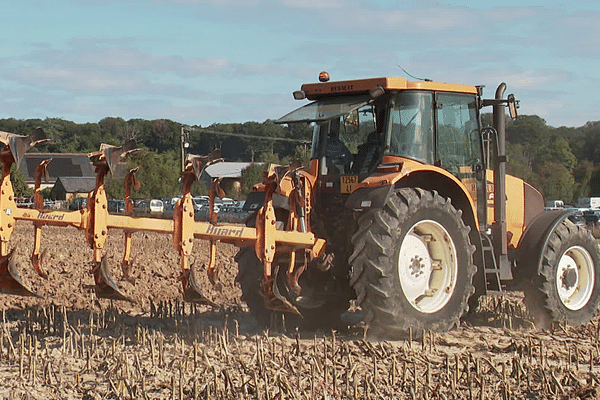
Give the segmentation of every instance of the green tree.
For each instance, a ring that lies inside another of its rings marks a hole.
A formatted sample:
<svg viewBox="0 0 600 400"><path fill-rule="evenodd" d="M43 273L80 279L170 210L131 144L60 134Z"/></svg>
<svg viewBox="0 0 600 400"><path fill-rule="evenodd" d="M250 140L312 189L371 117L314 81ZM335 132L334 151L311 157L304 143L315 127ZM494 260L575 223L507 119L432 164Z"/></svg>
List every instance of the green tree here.
<svg viewBox="0 0 600 400"><path fill-rule="evenodd" d="M52 187L47 187L41 190L40 189L40 193L44 199L51 199L52 197Z"/></svg>
<svg viewBox="0 0 600 400"><path fill-rule="evenodd" d="M169 197L181 193L179 155L173 151L160 153L153 151L143 151L132 155L130 165L133 167L140 167L140 171L136 175L142 187L137 193L138 197L155 198Z"/></svg>
<svg viewBox="0 0 600 400"><path fill-rule="evenodd" d="M107 176L105 184L107 195L111 198L124 198L124 192L123 181L126 173L131 169L137 167L141 168L136 174L136 179L140 182L141 186L139 191L132 190L132 197L149 198L158 198L175 196L181 192L179 159L178 155L173 152L160 153L153 151L142 151L132 155L128 161L120 167L114 175Z"/></svg>
<svg viewBox="0 0 600 400"><path fill-rule="evenodd" d="M574 169L573 174L575 184L573 192L573 200L583 197L589 197L593 191L592 186L597 186L593 189L600 189L594 178L599 173L599 168L589 161L585 161L581 163Z"/></svg>
<svg viewBox="0 0 600 400"><path fill-rule="evenodd" d="M14 193L16 197L31 196L34 194L33 190L28 186L25 180L25 177L21 170L17 168L15 164L13 163L10 170L10 177L13 188Z"/></svg>
<svg viewBox="0 0 600 400"><path fill-rule="evenodd" d="M509 156L509 161L507 164L507 173L520 178L533 185L536 186L538 182L538 178L532 168L532 160L530 155L522 144L517 144L507 143L506 148L507 153Z"/></svg>
<svg viewBox="0 0 600 400"><path fill-rule="evenodd" d="M263 153L259 157L260 161L252 164L242 171L240 195L244 197L252 191L252 187L263 180L264 175L272 164L281 164L288 163L281 160L277 154Z"/></svg>
<svg viewBox="0 0 600 400"><path fill-rule="evenodd" d="M546 199L562 199L569 202L573 201L574 187L575 182L572 174L564 165L556 163L550 163L541 168L540 173L541 180L542 182L539 188Z"/></svg>
<svg viewBox="0 0 600 400"><path fill-rule="evenodd" d="M268 165L260 163L253 163L243 170L242 173L240 196L246 197L252 190L253 186L257 183L261 182L263 178L263 174L268 170Z"/></svg>

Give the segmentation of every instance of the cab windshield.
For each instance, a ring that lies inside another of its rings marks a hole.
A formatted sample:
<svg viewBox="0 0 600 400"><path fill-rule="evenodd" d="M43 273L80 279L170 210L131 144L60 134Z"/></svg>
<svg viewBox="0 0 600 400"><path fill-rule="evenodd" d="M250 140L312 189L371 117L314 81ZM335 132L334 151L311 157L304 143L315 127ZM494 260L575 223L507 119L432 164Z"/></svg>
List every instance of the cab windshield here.
<svg viewBox="0 0 600 400"><path fill-rule="evenodd" d="M376 116L377 110L374 105L367 104L349 112L324 121L316 122L313 135L312 158L325 158L321 165L321 174L365 174L369 172L371 166L375 165L380 154L382 136L378 133Z"/></svg>
<svg viewBox="0 0 600 400"><path fill-rule="evenodd" d="M375 165L381 153L383 136L381 132L383 125L378 121L377 114L382 107L377 107L370 96L352 96L350 97L337 97L318 100L293 111L276 121L276 123L295 123L302 122L314 124L311 159L322 159L320 173L324 175L339 174L361 174L368 173L369 168Z"/></svg>
<svg viewBox="0 0 600 400"><path fill-rule="evenodd" d="M350 97L339 97L323 99L310 103L291 112L274 122L281 124L304 122L322 122L345 115L369 103L371 97L365 96L354 96Z"/></svg>

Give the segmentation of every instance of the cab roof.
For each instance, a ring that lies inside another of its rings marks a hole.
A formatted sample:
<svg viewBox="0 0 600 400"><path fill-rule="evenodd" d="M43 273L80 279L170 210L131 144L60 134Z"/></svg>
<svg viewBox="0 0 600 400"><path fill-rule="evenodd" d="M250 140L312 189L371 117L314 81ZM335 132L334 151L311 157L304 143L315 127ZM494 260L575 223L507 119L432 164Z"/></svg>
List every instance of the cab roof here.
<svg viewBox="0 0 600 400"><path fill-rule="evenodd" d="M427 81L409 81L404 78L398 77L379 77L353 80L312 83L303 84L301 89L305 94L307 99L312 100L324 97L338 95L349 95L354 94L367 93L372 89L381 86L385 91L414 90L418 90L439 91L477 94L477 87L468 85L455 84Z"/></svg>

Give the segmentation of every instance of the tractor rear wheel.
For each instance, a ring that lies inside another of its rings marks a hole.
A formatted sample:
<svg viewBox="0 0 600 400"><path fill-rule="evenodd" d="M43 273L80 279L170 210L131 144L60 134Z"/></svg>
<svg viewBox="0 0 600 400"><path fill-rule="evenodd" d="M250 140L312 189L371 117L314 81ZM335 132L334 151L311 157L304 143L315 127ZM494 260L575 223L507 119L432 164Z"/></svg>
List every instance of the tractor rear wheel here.
<svg viewBox="0 0 600 400"><path fill-rule="evenodd" d="M280 275L277 283L283 295L287 297L290 302L298 308L302 316L290 313L285 314L285 324L287 329L294 328L305 329L332 328L342 328L341 315L348 309L349 301L347 290L328 290L325 286L333 284L330 274L307 269L301 277L299 282L302 289L302 294L318 292L315 297L319 297L319 293L323 290L330 294L325 301L310 302L298 301L285 290L284 275ZM263 275L263 266L252 248L241 248L234 259L238 264L238 273L235 280L240 284L242 293L241 300L245 302L259 325L263 327L270 327L272 312L281 313L266 308L261 286ZM311 296L300 296L310 298Z"/></svg>
<svg viewBox="0 0 600 400"><path fill-rule="evenodd" d="M524 301L537 326L543 328L549 327L552 322L566 322L571 325L578 325L588 323L596 314L597 309L600 304L600 250L596 241L589 231L566 219L557 226L551 234L542 254L542 263L539 273L531 278L531 284L525 286L524 291L525 296Z"/></svg>
<svg viewBox="0 0 600 400"><path fill-rule="evenodd" d="M257 321L259 325L264 327L269 326L271 315L271 310L266 309L264 298L262 294L261 284L263 276L263 267L252 248L241 248L234 258L238 265L238 272L235 281L239 283L242 291L241 300L246 303L252 315Z"/></svg>
<svg viewBox="0 0 600 400"><path fill-rule="evenodd" d="M370 334L376 337L397 337L411 328L418 334L423 329L442 331L458 325L461 317L468 309L468 300L475 290L472 282L476 269L473 260L474 247L469 240L469 229L461 218L462 213L454 208L449 199L444 199L435 192L427 191L417 188L400 188L388 199L383 208L368 211L360 215L358 221L359 228L352 238L354 252L350 258L351 272L351 284L357 293L357 302L363 309Z"/></svg>

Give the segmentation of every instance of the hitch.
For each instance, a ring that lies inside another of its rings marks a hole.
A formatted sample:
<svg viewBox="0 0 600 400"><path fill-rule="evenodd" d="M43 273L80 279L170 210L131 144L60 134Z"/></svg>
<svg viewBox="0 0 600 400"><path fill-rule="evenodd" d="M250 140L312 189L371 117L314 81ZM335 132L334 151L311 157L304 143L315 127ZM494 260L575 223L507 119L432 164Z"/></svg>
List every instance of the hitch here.
<svg viewBox="0 0 600 400"><path fill-rule="evenodd" d="M293 234L303 238L310 238L310 245L303 246L298 243L287 243L283 250L288 254L289 263L285 275L285 283L287 291L293 298L297 298L303 290L299 284L299 278L306 269L307 256L318 256L322 253L325 243L323 239L318 239L309 231L310 223L310 185L304 184L303 180L308 179L301 171L302 167L299 163L293 163L287 166L277 166L270 171L264 184L266 189L264 205L257 211L256 224L257 239L254 246L257 257L263 264L264 277L261 285L266 307L273 310L293 313L301 315L300 311L279 290L277 277L279 272L279 265L272 266L279 247L277 244L284 235ZM273 195L277 190L289 198L289 215L285 231L278 230L273 200ZM299 248L305 252L304 264L300 268L296 268L296 252Z"/></svg>

